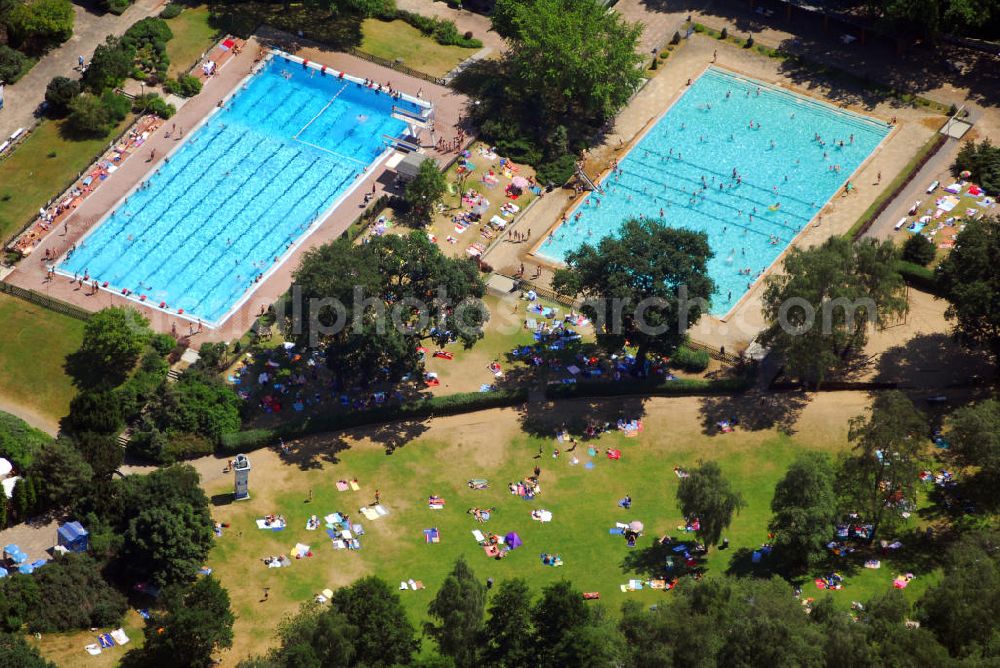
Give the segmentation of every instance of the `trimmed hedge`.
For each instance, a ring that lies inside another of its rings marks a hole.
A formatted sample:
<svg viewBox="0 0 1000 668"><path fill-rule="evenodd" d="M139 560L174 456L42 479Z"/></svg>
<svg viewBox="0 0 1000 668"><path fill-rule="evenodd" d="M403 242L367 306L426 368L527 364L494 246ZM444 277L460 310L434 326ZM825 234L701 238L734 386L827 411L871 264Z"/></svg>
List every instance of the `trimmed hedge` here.
<svg viewBox="0 0 1000 668"><path fill-rule="evenodd" d="M905 282L912 287L931 294L940 296L940 288L937 282L935 272L931 269L911 262L903 261L898 261L896 266L897 270L902 276Z"/></svg>
<svg viewBox="0 0 1000 668"><path fill-rule="evenodd" d="M280 438L294 438L308 435L400 420L452 415L493 408L511 406L525 402L528 397L528 388L480 393L461 393L431 398L406 404L385 406L368 410L343 413L331 413L312 416L300 421L292 422L268 429L252 429L230 434L223 434L220 439L220 450L226 454L234 454L259 448L273 443Z"/></svg>
<svg viewBox="0 0 1000 668"><path fill-rule="evenodd" d="M680 379L665 381L659 379L634 381L610 382L605 381L583 382L572 384L555 384L547 386L545 394L547 399L557 399L591 397L604 397L638 395L663 396L694 396L739 393L747 390L754 384L754 375L748 374L744 377L713 380L689 379Z"/></svg>
<svg viewBox="0 0 1000 668"><path fill-rule="evenodd" d="M439 44L447 46L458 46L468 48L483 48L482 40L467 37L458 31L454 21L425 16L404 10L390 9L379 14L377 18L383 21L401 20L417 29L426 36L431 37Z"/></svg>
<svg viewBox="0 0 1000 668"><path fill-rule="evenodd" d="M695 350L682 345L674 353L670 358L669 363L671 367L694 373L699 373L705 371L709 365L710 359L708 352L701 350Z"/></svg>

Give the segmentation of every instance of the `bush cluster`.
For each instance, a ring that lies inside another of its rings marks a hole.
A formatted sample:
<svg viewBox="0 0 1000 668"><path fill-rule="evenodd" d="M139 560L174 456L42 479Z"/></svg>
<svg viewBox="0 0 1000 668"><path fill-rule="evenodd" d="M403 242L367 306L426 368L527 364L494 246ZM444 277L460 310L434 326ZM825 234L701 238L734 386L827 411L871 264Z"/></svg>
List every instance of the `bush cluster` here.
<svg viewBox="0 0 1000 668"><path fill-rule="evenodd" d="M169 93L186 97L192 97L200 92L202 87L202 81L195 76L186 74L180 76L176 79L168 79L164 81L163 86L165 90Z"/></svg>
<svg viewBox="0 0 1000 668"><path fill-rule="evenodd" d="M670 358L670 366L675 368L694 373L700 373L706 370L709 364L710 359L709 355L706 351L693 349L686 346L680 346Z"/></svg>
<svg viewBox="0 0 1000 668"><path fill-rule="evenodd" d="M447 46L457 46L469 48L482 48L483 44L481 40L473 38L471 33L460 34L453 21L430 17L403 10L391 9L380 13L378 18L385 21L401 20L416 28L425 35L431 37L440 44Z"/></svg>

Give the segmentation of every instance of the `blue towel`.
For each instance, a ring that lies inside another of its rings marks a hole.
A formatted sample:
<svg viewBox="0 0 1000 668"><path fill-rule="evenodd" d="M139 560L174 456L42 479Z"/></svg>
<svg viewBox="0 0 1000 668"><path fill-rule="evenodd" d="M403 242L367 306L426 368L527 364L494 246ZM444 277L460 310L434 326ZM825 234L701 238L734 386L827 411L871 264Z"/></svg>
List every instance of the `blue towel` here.
<svg viewBox="0 0 1000 668"><path fill-rule="evenodd" d="M203 567L197 571L198 574L207 576L212 574L213 570L212 568L208 567Z"/></svg>
<svg viewBox="0 0 1000 668"><path fill-rule="evenodd" d="M139 609L138 612L142 618L147 620L151 618L151 616L148 610L149 609Z"/></svg>
<svg viewBox="0 0 1000 668"><path fill-rule="evenodd" d="M679 544L673 548L673 552L678 553L684 551L687 547L683 544Z"/></svg>
<svg viewBox="0 0 1000 668"><path fill-rule="evenodd" d="M271 530L276 532L284 530L285 527L284 526L280 526L278 527L271 527Z"/></svg>
<svg viewBox="0 0 1000 668"><path fill-rule="evenodd" d="M338 533L332 529L327 529L326 532L328 536L332 539L336 539L338 537Z"/></svg>
<svg viewBox="0 0 1000 668"><path fill-rule="evenodd" d="M623 529L618 527L614 527L614 528L609 529L609 534L614 535L621 535L625 534Z"/></svg>
<svg viewBox="0 0 1000 668"><path fill-rule="evenodd" d="M594 468L594 463L595 462L589 461L585 463L584 467L589 470Z"/></svg>

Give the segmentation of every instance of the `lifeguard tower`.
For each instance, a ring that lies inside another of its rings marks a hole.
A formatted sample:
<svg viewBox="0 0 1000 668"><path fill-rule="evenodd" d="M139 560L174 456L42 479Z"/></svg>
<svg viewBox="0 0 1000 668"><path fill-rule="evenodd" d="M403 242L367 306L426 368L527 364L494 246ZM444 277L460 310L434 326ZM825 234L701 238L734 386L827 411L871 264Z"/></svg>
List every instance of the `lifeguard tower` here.
<svg viewBox="0 0 1000 668"><path fill-rule="evenodd" d="M236 456L233 468L235 478L234 495L236 500L245 500L250 498L248 485L251 466L249 458L245 454L240 454Z"/></svg>

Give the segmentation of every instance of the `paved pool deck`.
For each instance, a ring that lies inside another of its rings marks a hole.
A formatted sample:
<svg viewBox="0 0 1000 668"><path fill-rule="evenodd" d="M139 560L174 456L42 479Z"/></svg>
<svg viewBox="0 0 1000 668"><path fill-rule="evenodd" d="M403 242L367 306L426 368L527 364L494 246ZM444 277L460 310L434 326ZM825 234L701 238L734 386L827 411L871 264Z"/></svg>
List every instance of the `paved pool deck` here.
<svg viewBox="0 0 1000 668"><path fill-rule="evenodd" d="M851 177L858 190L849 196L835 195L789 246L806 247L822 243L829 236L845 233L944 121L944 117L921 110L881 103L872 106L853 103L843 91L815 84L805 91L782 73L781 62L696 33L678 47L615 120L614 127L601 144L586 154L586 170L592 176L605 172L616 158L628 151L637 139L683 92L689 79L695 79L714 60L718 66L818 99L843 101L837 106L888 122L894 116L898 123L880 146ZM521 233L532 232L528 243L500 243L485 258L493 267L502 272L525 265L525 277L531 277L536 266L543 272L534 282L545 287L550 285L552 270L548 263L530 253L578 199L570 188L551 192L539 201L516 222L515 229ZM764 280L758 280L734 308L723 317L705 316L689 330L693 339L736 353L745 348L766 324L760 311ZM781 264L780 256L764 276Z"/></svg>
<svg viewBox="0 0 1000 668"><path fill-rule="evenodd" d="M178 139L165 136L174 124L186 135L251 73L262 44L256 39L251 39L240 53L228 61L206 83L201 93L187 101L161 129L149 137L141 153L126 162L112 175L61 224L51 230L30 256L21 261L5 280L20 287L33 290L92 311L112 306L130 306L144 312L155 330L190 337L190 345L196 348L203 342L232 341L241 337L254 323L259 313L279 299L288 289L303 254L310 249L337 239L365 209L364 196L374 188L376 197L391 191L395 177L383 164L367 174L364 180L292 254L260 284L239 308L215 328L198 326L185 318L158 310L104 290L92 295L89 287L82 288L61 276L46 281L45 249L60 256L105 216L124 195L156 169L163 157L176 147ZM414 96L418 92L435 106L435 136L454 137L468 99L454 91L380 66L350 55L314 47L300 47L294 53L311 61L360 77L391 84L396 89ZM443 165L456 156L455 152L437 152L427 134L423 135L424 151ZM155 160L146 160L142 155L155 150Z"/></svg>

